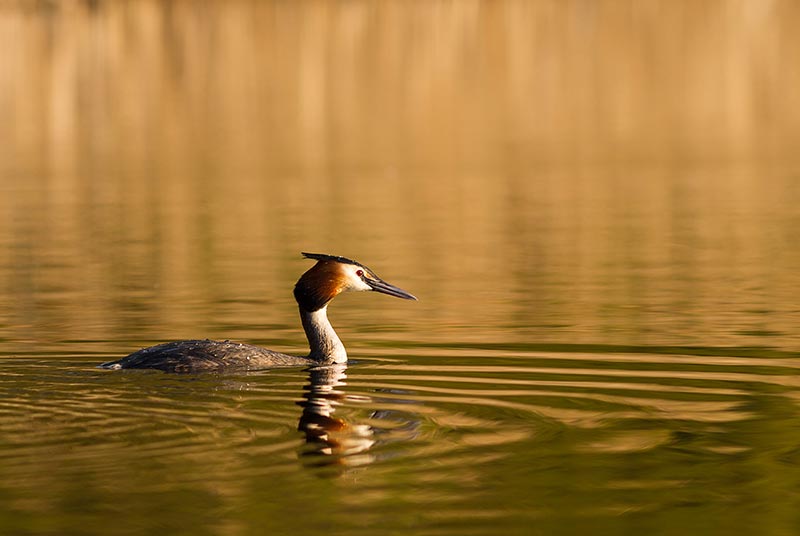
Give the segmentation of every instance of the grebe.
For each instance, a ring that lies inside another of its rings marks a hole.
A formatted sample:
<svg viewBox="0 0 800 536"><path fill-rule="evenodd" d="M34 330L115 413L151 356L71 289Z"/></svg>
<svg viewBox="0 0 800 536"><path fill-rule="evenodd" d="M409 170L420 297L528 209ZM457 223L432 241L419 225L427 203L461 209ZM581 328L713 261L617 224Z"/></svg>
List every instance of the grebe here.
<svg viewBox="0 0 800 536"><path fill-rule="evenodd" d="M327 306L334 297L345 291L374 291L405 299L416 300L415 296L382 280L371 270L362 264L344 257L302 252L305 258L316 260L316 264L302 275L295 285L294 296L298 304L302 323L310 346L310 353L307 357L293 356L251 345L228 341L196 340L175 341L142 349L116 361L104 363L98 366L107 369L157 369L169 372L187 372L253 370L282 366L327 365L347 362L347 352L327 318Z"/></svg>

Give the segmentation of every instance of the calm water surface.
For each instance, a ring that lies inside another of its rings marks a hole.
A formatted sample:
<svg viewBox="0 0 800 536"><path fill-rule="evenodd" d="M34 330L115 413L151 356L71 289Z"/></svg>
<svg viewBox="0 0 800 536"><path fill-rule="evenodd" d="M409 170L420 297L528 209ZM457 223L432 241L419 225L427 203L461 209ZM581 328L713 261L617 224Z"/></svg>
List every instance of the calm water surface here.
<svg viewBox="0 0 800 536"><path fill-rule="evenodd" d="M795 534L800 524L800 261L799 74L792 61L800 52L800 10L794 2L237 2L6 2L0 5L0 358L0 535L230 534ZM414 303L368 294L341 296L329 313L352 358L346 368L284 369L245 374L180 376L145 371L109 372L94 367L149 344L183 338L234 339L300 354L307 350L290 289L309 264L300 250L351 256L421 299Z"/></svg>

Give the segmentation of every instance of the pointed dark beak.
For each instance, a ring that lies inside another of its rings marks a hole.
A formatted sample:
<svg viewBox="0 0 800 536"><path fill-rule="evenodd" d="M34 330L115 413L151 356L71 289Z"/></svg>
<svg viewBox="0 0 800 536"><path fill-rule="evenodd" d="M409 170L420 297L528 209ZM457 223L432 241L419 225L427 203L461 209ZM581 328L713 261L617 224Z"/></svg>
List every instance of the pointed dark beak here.
<svg viewBox="0 0 800 536"><path fill-rule="evenodd" d="M417 298L411 294L397 287L379 279L365 278L364 280L372 289L374 291L382 293L399 298L413 300L417 300Z"/></svg>

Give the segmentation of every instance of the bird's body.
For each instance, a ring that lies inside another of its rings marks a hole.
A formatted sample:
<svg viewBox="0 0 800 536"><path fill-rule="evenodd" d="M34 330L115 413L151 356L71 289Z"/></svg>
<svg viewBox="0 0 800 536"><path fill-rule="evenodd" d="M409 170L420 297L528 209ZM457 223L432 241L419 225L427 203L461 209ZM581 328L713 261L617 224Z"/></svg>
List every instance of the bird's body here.
<svg viewBox="0 0 800 536"><path fill-rule="evenodd" d="M257 346L229 341L207 340L184 340L165 343L143 349L133 353L119 361L102 365L107 369L138 368L156 369L168 372L209 372L254 370L282 366L300 366L314 364L309 358L287 355Z"/></svg>
<svg viewBox="0 0 800 536"><path fill-rule="evenodd" d="M368 268L350 259L321 254L302 253L307 258L319 261L299 279L295 287L294 294L299 306L301 319L310 347L309 356L293 356L252 345L229 341L189 340L170 342L142 349L116 361L105 363L99 366L108 369L156 369L168 372L214 372L255 370L273 367L323 365L347 362L347 354L343 344L336 334L327 317L327 305L339 293L347 291L375 291L406 299L417 299L410 294L383 281Z"/></svg>

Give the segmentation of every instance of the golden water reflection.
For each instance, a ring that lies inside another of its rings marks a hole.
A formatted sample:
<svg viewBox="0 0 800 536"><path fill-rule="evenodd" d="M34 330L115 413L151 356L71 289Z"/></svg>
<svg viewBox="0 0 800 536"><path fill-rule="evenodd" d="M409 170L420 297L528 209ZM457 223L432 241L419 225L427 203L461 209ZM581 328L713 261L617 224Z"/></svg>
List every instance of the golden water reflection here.
<svg viewBox="0 0 800 536"><path fill-rule="evenodd" d="M272 2L4 2L0 11L0 34L5 41L0 72L0 317L15 352L26 340L64 351L63 341L97 341L97 351L118 352L120 346L103 341L130 340L133 346L173 336L270 337L301 352L289 288L305 266L297 252L316 250L355 257L423 298L418 308L397 310L382 301L355 299L335 311L340 324L364 327L379 338L420 342L509 341L798 347L795 231L800 218L796 142L800 134L799 72L791 61L800 51L800 9L795 2L702 2Z"/></svg>

